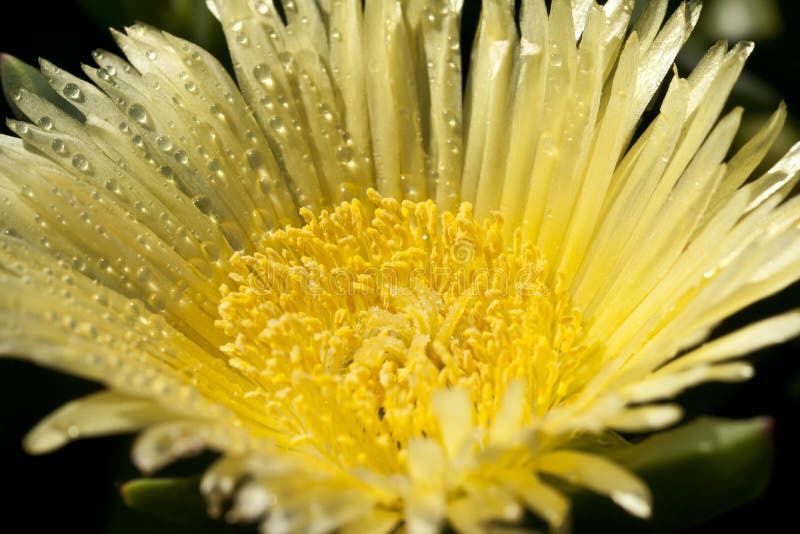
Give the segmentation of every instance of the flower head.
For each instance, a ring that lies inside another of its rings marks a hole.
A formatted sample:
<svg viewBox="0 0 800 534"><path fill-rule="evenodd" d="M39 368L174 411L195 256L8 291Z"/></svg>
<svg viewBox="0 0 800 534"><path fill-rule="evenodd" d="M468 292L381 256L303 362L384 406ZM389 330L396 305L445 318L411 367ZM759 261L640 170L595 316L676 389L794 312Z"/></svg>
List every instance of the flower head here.
<svg viewBox="0 0 800 534"><path fill-rule="evenodd" d="M99 68L84 68L91 84L42 61L41 70L59 97L15 87L10 97L31 122L10 121L19 138L0 136L0 351L101 382L107 390L65 405L35 428L25 440L30 452L47 452L79 437L141 430L133 458L147 472L206 447L222 453L201 482L211 507L238 521L259 521L266 532L335 530L387 532L401 523L411 532L432 532L448 521L461 532L479 531L492 521L517 521L527 507L556 529L565 523L569 502L550 482L556 477L606 495L634 515L649 516L652 498L643 482L611 461L573 448L575 438L612 431L654 431L678 421L682 411L668 400L687 387L710 380L738 381L753 371L737 357L800 332L800 316L793 311L702 344L718 321L800 278L800 199L786 199L797 180L800 151L796 146L765 175L749 179L781 129L786 112L782 106L754 138L726 160L742 111L719 114L752 46L717 44L686 79L674 72L652 122L640 123L699 16L700 4L689 1L666 18L666 0L650 1L631 28L632 1L553 0L549 12L541 0L523 0L518 23L510 0L485 0L463 95L458 0L283 1L210 0L208 5L226 30L238 84L210 54L187 42L142 24L114 34L128 61L103 50L93 54Z"/></svg>

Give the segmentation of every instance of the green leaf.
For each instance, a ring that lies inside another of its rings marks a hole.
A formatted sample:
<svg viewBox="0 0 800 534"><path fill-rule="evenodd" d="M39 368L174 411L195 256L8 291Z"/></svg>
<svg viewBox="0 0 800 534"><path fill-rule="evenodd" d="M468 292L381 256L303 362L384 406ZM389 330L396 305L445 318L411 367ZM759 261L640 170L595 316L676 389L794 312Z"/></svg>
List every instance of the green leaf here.
<svg viewBox="0 0 800 534"><path fill-rule="evenodd" d="M83 122L85 118L82 113L63 98L51 87L42 73L36 68L9 54L0 54L0 79L5 97L11 109L18 118L25 119L25 115L17 106L15 96L19 90L25 90L38 95L54 104L74 118Z"/></svg>
<svg viewBox="0 0 800 534"><path fill-rule="evenodd" d="M771 422L767 417L744 420L729 420L703 417L676 429L659 433L636 444L629 444L617 436L609 435L598 441L594 440L575 442L573 446L589 449L614 461L636 473L648 483L654 496L654 512L651 520L641 520L627 514L608 499L580 490L564 486L573 501L573 523L575 532L666 532L700 523L759 496L769 480L772 453ZM198 489L199 477L133 480L122 487L123 498L130 507L174 523L185 525L210 525L203 500ZM223 523L217 523L217 529L227 528Z"/></svg>
<svg viewBox="0 0 800 534"><path fill-rule="evenodd" d="M192 532L199 533L232 532L230 525L209 518L204 500L199 490L200 476L181 478L145 478L132 480L120 486L120 491L123 501L127 506L168 523L192 528Z"/></svg>
<svg viewBox="0 0 800 534"><path fill-rule="evenodd" d="M780 4L774 0L718 0L713 2L708 2L708 7L700 21L700 31L716 39L725 38L733 41L748 40L760 41L777 37L783 29L783 23Z"/></svg>
<svg viewBox="0 0 800 534"><path fill-rule="evenodd" d="M227 51L223 32L218 22L207 8L205 0L171 0L167 2L162 0L79 0L80 7L100 26L120 29L125 26L138 22L146 23L198 44L213 54L225 64L227 61Z"/></svg>
<svg viewBox="0 0 800 534"><path fill-rule="evenodd" d="M606 499L584 491L574 490L570 492L573 500L575 532L596 532L599 525L603 525L603 530L611 532L672 531L701 523L758 497L766 487L771 472L772 454L771 420L763 417L741 420L730 420L702 417L674 430L659 433L637 444L595 451L636 473L648 483L653 494L654 504L653 517L646 521L630 516Z"/></svg>

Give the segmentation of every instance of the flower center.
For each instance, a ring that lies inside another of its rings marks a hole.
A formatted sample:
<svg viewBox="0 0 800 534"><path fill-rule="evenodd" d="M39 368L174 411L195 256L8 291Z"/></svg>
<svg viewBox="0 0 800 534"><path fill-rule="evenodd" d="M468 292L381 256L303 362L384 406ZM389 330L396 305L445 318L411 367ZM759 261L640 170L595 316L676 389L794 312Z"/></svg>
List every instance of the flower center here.
<svg viewBox="0 0 800 534"><path fill-rule="evenodd" d="M535 248L516 237L513 244L504 244L498 214L481 225L473 218L471 205L463 203L457 213L439 213L433 201L415 203L383 198L371 191L374 209L352 200L318 216L304 211L305 227L289 227L266 235L257 254L234 256L231 261L236 290L224 286L219 325L232 340L223 347L231 365L253 383L252 396L263 400L264 421L282 436L280 446L321 455L345 467L364 466L383 473L399 472L404 467L406 446L411 438L426 436L439 439L439 423L431 406L431 394L438 389L458 387L470 393L475 428L488 429L501 409L504 394L512 381L524 384L524 401L519 423L529 422L565 400L582 382L587 351L581 346L581 318Z"/></svg>

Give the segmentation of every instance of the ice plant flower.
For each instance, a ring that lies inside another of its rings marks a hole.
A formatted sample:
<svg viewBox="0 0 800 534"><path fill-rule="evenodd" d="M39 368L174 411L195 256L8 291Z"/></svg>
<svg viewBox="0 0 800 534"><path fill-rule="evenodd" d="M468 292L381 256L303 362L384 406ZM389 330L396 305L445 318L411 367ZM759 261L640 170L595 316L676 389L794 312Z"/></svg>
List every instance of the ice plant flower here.
<svg viewBox="0 0 800 534"><path fill-rule="evenodd" d="M462 93L459 1L285 0L280 13L270 0L210 0L209 6L225 28L238 84L212 56L190 43L141 24L114 34L128 61L103 50L93 54L99 68L84 67L91 84L43 61L40 68L60 99L13 87L10 97L30 122L9 121L19 138L0 137L0 351L100 382L105 390L70 403L43 421L24 441L31 453L47 452L79 437L140 430L133 459L147 473L205 447L222 454L201 481L212 510L236 521L257 521L265 532L305 531L386 532L400 525L410 532L432 532L448 523L461 532L478 532L494 521L516 522L528 508L556 529L564 524L570 503L551 483L556 478L604 494L636 516L649 516L652 500L643 481L605 458L570 447L575 438L615 431L654 431L678 421L682 411L669 400L687 387L710 380L737 381L751 376L751 367L737 357L800 332L800 315L787 312L703 344L718 321L800 278L800 198L788 198L800 166L798 146L762 176L749 179L781 128L786 112L781 106L759 133L726 161L743 110L719 115L752 45L715 45L687 78L674 71L661 98L655 96L699 16L700 3L690 2L666 15L666 0L651 1L632 24L633 1L552 0L523 0L517 21L511 0L485 0ZM655 98L655 117L643 125L642 114Z"/></svg>

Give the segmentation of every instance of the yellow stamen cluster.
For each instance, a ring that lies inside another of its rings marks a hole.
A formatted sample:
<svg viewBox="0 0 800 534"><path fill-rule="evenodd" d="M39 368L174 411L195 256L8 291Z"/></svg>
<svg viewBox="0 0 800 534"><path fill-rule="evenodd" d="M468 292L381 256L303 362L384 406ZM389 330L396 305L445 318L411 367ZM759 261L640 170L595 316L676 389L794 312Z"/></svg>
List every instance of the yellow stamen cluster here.
<svg viewBox="0 0 800 534"><path fill-rule="evenodd" d="M461 388L470 393L475 428L489 429L502 407L504 392L513 381L525 384L526 400L516 423L529 422L562 403L593 373L591 354L581 344L581 317L535 247L517 237L512 244L503 243L501 218L497 214L480 225L473 217L471 204L463 203L457 213L439 213L435 202L403 202L370 194L374 207L353 200L316 216L304 210L305 225L268 233L254 255L235 255L230 262L236 289L224 288L218 324L232 340L223 347L231 365L253 383L252 396L264 399L265 421L282 437L281 446L322 456L345 468L363 466L384 474L404 471L409 439L425 436L440 440L440 425L431 406L431 393L444 388Z"/></svg>

